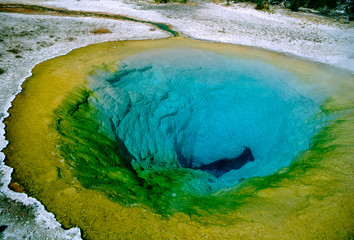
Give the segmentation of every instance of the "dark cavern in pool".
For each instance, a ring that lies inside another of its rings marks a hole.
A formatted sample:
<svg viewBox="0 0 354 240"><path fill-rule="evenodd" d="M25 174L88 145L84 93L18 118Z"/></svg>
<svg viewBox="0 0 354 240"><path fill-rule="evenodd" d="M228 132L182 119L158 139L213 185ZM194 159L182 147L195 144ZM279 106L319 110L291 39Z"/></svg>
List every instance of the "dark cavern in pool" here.
<svg viewBox="0 0 354 240"><path fill-rule="evenodd" d="M246 147L242 154L234 158L228 159L223 159L204 165L203 165L194 169L199 169L210 173L216 177L218 178L227 172L234 170L240 169L246 163L254 160L254 158L250 149ZM178 158L179 162L181 163L182 167L186 167L188 168L193 164L193 160L191 159L186 161L185 159L181 160L181 158ZM182 164L182 162L186 162L186 164Z"/></svg>

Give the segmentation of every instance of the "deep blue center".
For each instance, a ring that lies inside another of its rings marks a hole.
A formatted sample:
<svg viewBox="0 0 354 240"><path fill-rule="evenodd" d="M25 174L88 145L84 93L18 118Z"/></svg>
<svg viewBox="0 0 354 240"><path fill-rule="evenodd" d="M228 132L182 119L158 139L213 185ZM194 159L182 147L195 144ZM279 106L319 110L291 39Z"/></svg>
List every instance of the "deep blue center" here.
<svg viewBox="0 0 354 240"><path fill-rule="evenodd" d="M292 74L278 69L272 65L258 61L227 57L211 52L189 49L168 49L151 52L147 52L128 57L120 61L117 73L103 73L89 79L89 87L98 97L90 101L107 117L101 121L108 135L121 140L135 159L132 164L135 168L152 169L187 167L208 172L218 178L217 188L232 185L245 178L268 175L279 169L288 165L298 152L308 148L310 139L320 127L314 117L319 111L319 102L311 96Z"/></svg>

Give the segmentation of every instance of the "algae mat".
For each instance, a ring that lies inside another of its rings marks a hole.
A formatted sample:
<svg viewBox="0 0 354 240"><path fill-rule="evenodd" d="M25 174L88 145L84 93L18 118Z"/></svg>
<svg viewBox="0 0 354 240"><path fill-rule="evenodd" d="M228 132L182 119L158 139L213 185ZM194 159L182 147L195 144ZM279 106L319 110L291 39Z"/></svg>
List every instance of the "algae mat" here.
<svg viewBox="0 0 354 240"><path fill-rule="evenodd" d="M224 44L208 43L178 38L162 40L111 42L92 45L72 51L68 54L39 64L33 70L33 74L23 85L23 91L16 98L10 111L10 116L6 121L6 134L9 144L5 151L7 164L14 168L13 181L19 183L29 195L41 201L49 211L53 212L58 220L66 228L77 226L81 228L85 239L272 239L350 239L354 233L352 221L353 211L353 146L354 140L352 134L354 116L353 105L354 78L352 74L330 67L258 49ZM327 95L321 103L320 111L315 117L327 115L326 124L313 136L308 150L301 151L292 161L290 165L268 176L249 178L233 186L206 194L183 195L180 185L185 179L195 177L192 170L180 170L174 172L139 174L136 167L127 160L131 158L112 137L104 134L105 121L87 102L88 97L94 95L88 87L88 78L102 74L117 74L117 62L129 56L146 51L156 51L167 48L204 50L230 57L265 62L277 69L291 73L314 93ZM171 189L184 196L177 201L169 201L174 197Z"/></svg>

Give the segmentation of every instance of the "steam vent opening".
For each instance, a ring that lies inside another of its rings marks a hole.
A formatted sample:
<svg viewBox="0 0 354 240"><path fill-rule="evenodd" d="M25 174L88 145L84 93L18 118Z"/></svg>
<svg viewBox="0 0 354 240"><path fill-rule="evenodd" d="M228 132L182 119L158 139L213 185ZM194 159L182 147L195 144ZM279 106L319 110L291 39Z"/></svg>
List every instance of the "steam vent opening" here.
<svg viewBox="0 0 354 240"><path fill-rule="evenodd" d="M310 97L306 89L296 84L296 77L269 64L254 60L247 60L223 56L212 52L185 48L187 49L168 49L146 52L124 58L119 62L117 72L97 71L89 77L88 86L93 93L88 100L101 113L102 125L106 135L123 143L130 156L130 163L136 172L156 170L188 168L198 175L198 180L192 180L186 184L192 189L203 193L210 192L226 187L232 186L245 179L257 176L262 177L273 173L281 168L289 165L294 157L301 151L308 149L311 138L321 126L319 119L313 117L319 112L320 98Z"/></svg>

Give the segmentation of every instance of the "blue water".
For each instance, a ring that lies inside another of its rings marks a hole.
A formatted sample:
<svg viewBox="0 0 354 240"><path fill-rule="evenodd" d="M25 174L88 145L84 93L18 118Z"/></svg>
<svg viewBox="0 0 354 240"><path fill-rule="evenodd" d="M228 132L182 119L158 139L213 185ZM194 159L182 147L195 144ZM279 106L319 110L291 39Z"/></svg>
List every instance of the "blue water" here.
<svg viewBox="0 0 354 240"><path fill-rule="evenodd" d="M321 125L315 115L320 112L320 101L290 73L279 69L272 65L258 61L227 57L210 52L192 49L167 49L151 52L147 52L128 57L120 61L117 73L102 72L90 77L88 86L96 95L89 100L101 113L102 130L113 138L122 140L129 151L136 159L132 164L135 168L152 169L179 168L188 159L189 167L194 168L223 159L230 159L239 156L247 146L254 156L254 161L247 163L239 169L226 172L214 182L212 188L219 188L233 185L245 178L268 175L283 167L288 166L296 155L301 151L308 149L311 138Z"/></svg>

